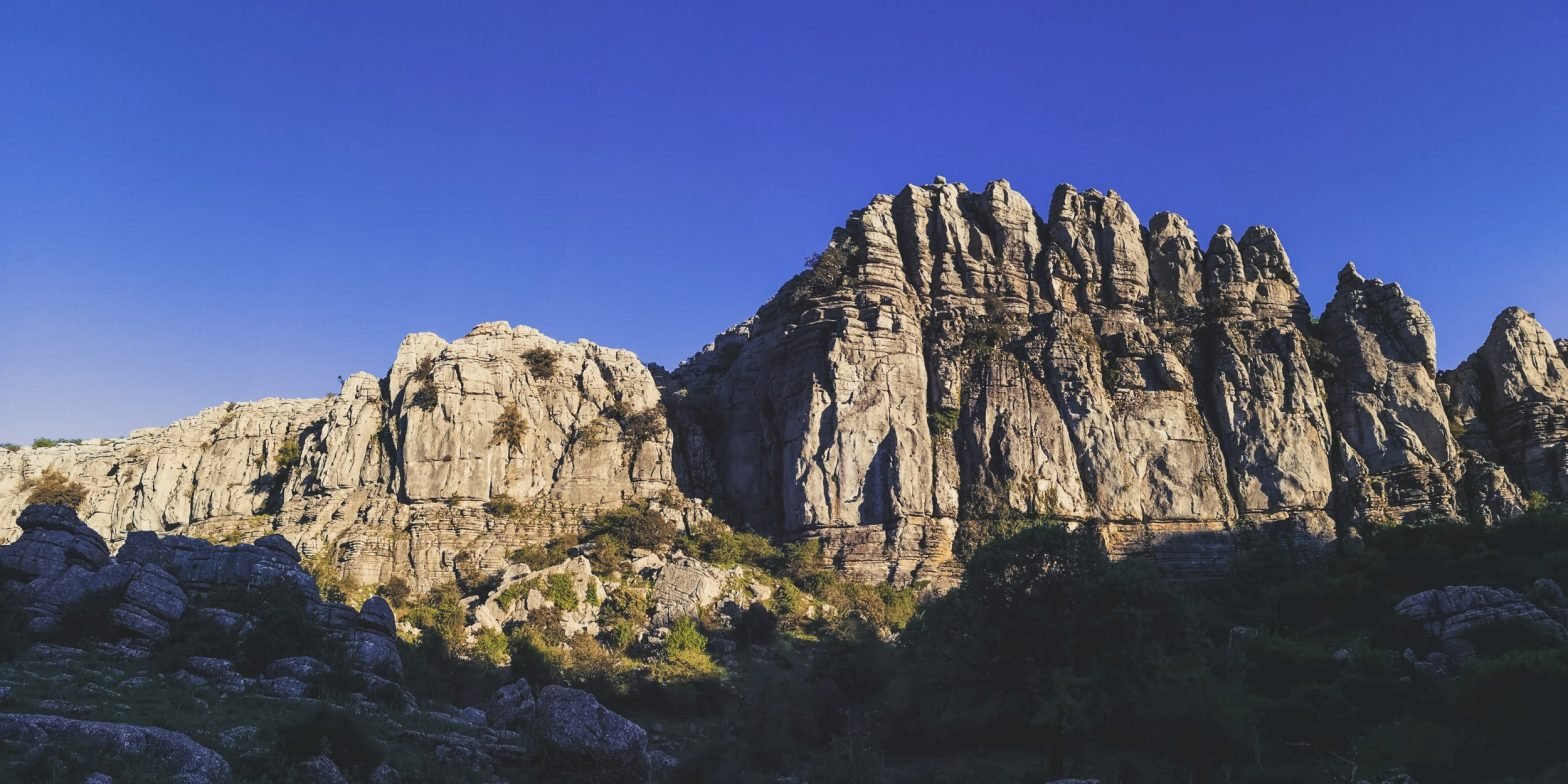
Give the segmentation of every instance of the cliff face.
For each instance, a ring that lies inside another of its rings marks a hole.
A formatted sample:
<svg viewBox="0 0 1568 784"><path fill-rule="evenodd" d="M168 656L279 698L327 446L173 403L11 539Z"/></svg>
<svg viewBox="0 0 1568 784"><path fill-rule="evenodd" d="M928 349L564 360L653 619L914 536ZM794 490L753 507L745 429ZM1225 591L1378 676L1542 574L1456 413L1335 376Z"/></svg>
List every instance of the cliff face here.
<svg viewBox="0 0 1568 784"><path fill-rule="evenodd" d="M839 564L869 578L939 579L959 526L1009 513L1056 515L1098 525L1109 549L1118 556L1147 551L1175 571L1204 571L1227 558L1236 532L1263 528L1301 544L1331 540L1339 525L1439 514L1496 518L1518 512L1518 492L1500 468L1454 442L1437 380L1433 328L1420 306L1397 289L1346 271L1321 326L1314 325L1279 237L1266 227L1252 227L1238 240L1222 225L1204 249L1181 216L1160 212L1145 226L1120 196L1060 187L1043 215L1001 180L979 193L948 183L908 187L853 214L816 266L790 283L750 321L726 333L664 380L679 434L677 470L688 493L720 499L731 518L783 535L820 534Z"/></svg>
<svg viewBox="0 0 1568 784"><path fill-rule="evenodd" d="M400 573L422 583L446 579L457 552L471 551L484 566L499 567L508 550L576 526L586 514L673 489L669 433L657 411L659 393L648 370L630 352L554 341L529 328L489 323L450 344L427 332L407 337L385 379L359 373L346 380L339 394L325 399L260 401L214 407L165 428L138 431L127 438L0 454L0 542L19 534L13 523L25 502L24 482L51 468L90 488L80 516L116 546L132 531L192 530L253 538L277 527L312 555L325 548L350 576L375 584ZM503 494L516 500L521 511L492 515L483 505ZM511 406L519 426L497 432ZM636 433L627 432L640 414L653 424Z"/></svg>
<svg viewBox="0 0 1568 784"><path fill-rule="evenodd" d="M1228 560L1238 539L1261 532L1310 549L1358 527L1442 515L1493 522L1519 513L1532 492L1568 499L1568 352L1523 311L1505 310L1484 346L1457 369L1438 375L1433 324L1416 301L1347 265L1319 323L1314 323L1278 234L1267 228L1218 229L1204 245L1179 215L1158 212L1145 224L1120 196L1060 186L1043 212L1001 180L978 192L944 181L877 197L836 231L827 250L756 313L670 373L643 365L629 352L553 341L528 328L486 323L452 344L426 333L408 336L385 378L355 374L330 398L231 404L131 438L0 454L0 520L11 521L24 504L23 483L52 467L90 488L81 515L115 545L130 531L186 529L239 536L281 530L309 556L325 549L352 577L373 582L408 573L424 584L449 576L456 553L472 551L482 568L499 568L507 550L575 528L596 511L675 490L707 500L731 522L786 538L820 536L835 563L865 580L950 580L960 528L1007 515L1051 515L1095 526L1113 555L1149 554L1174 573L1205 573ZM503 495L518 502L506 513L491 503ZM17 534L0 522L0 543Z"/></svg>

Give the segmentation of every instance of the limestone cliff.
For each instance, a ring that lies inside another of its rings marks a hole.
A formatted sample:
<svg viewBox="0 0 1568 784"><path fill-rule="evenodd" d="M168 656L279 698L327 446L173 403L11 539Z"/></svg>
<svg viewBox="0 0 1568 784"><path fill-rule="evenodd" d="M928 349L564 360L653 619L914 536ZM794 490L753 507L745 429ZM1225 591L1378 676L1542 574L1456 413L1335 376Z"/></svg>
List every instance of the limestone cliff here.
<svg viewBox="0 0 1568 784"><path fill-rule="evenodd" d="M1002 180L978 192L940 181L876 198L836 232L827 251L758 312L662 380L678 432L677 472L687 493L719 500L721 512L741 523L786 536L821 535L837 563L867 578L940 580L959 526L1004 514L1051 514L1096 525L1113 554L1150 553L1175 572L1205 571L1228 557L1237 533L1263 529L1302 545L1330 541L1343 526L1431 515L1464 515L1490 521L1519 512L1519 493L1485 450L1455 443L1436 376L1434 328L1416 301L1348 269L1320 327L1314 323L1277 233L1253 226L1238 240L1222 225L1204 249L1181 216L1159 212L1146 227L1118 194L1059 187L1043 214ZM1559 354L1543 334L1533 341L1543 389ZM1563 435L1553 429L1536 440L1560 445ZM1541 423L1545 409L1522 418Z"/></svg>
<svg viewBox="0 0 1568 784"><path fill-rule="evenodd" d="M587 343L558 343L529 328L490 322L451 344L428 332L406 338L386 378L353 374L336 396L307 400L272 399L214 407L164 428L137 431L129 437L0 454L0 543L20 533L14 524L26 495L21 486L47 469L59 471L90 488L80 516L117 547L130 531L186 531L245 538L280 530L311 556L323 550L351 576L375 584L400 573L423 583L447 578L456 554L470 550L483 567L500 567L508 550L579 524L584 516L632 498L649 497L674 488L669 433L658 410L659 393L647 368L630 353ZM484 505L504 495L516 501L516 509L493 513ZM514 427L499 425L510 412Z"/></svg>
<svg viewBox="0 0 1568 784"><path fill-rule="evenodd" d="M131 531L189 531L239 537L277 531L367 583L406 573L422 584L449 577L457 554L470 551L482 569L499 569L508 550L573 529L599 510L676 491L708 501L728 521L785 538L820 536L833 562L865 580L948 582L960 529L1004 515L1050 515L1094 526L1113 555L1149 554L1174 573L1210 572L1255 533L1311 549L1364 526L1448 515L1492 522L1520 513L1532 493L1568 499L1568 342L1554 340L1525 312L1505 310L1482 349L1452 372L1437 373L1433 322L1398 286L1364 278L1348 265L1319 323L1314 321L1277 232L1257 225L1237 236L1221 225L1205 245L1181 216L1162 211L1144 223L1120 195L1060 186L1042 212L1002 180L979 192L941 181L877 197L834 232L827 249L748 319L669 373L629 354L583 342L563 345L527 328L485 323L452 344L428 333L408 336L384 378L357 373L329 398L231 404L125 438L0 454L0 542L13 538L26 482L53 468L89 487L81 516L115 546Z"/></svg>

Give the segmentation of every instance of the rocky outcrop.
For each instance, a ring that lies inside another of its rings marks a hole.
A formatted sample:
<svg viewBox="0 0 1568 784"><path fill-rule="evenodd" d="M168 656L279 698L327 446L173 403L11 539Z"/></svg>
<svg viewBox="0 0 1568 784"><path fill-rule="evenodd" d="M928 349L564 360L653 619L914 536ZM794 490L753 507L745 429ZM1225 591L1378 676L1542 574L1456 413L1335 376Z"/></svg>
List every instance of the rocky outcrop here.
<svg viewBox="0 0 1568 784"><path fill-rule="evenodd" d="M952 582L953 545L960 528L1003 515L1049 515L1094 527L1114 556L1149 555L1174 574L1212 572L1257 531L1310 550L1358 527L1438 516L1497 522L1519 513L1532 495L1568 499L1568 352L1523 311L1504 311L1483 348L1454 371L1438 374L1432 321L1400 288L1346 269L1320 323L1314 323L1279 234L1267 227L1217 228L1205 245L1180 215L1158 212L1146 224L1120 195L1060 185L1042 210L999 179L978 192L942 181L876 197L835 231L827 248L756 313L670 372L587 342L561 344L525 327L486 323L451 344L427 332L406 337L385 377L356 374L329 398L229 404L129 438L0 453L0 520L21 508L25 484L51 468L88 487L82 517L115 548L148 531L241 541L279 532L306 557L327 559L364 584L411 576L416 591L450 578L459 556L489 572L505 570L508 551L572 532L597 511L681 489L740 526L787 539L818 537L832 563L864 580ZM481 623L503 625L512 610L485 605ZM0 525L0 542L21 535Z"/></svg>
<svg viewBox="0 0 1568 784"><path fill-rule="evenodd" d="M26 508L18 521L25 534L0 552L0 589L22 601L31 632L52 633L75 608L99 610L112 628L72 629L64 631L87 633L127 654L143 655L171 636L172 625L183 619L193 599L214 595L267 597L263 601L278 602L277 590L298 603L314 638L325 640L334 666L309 657L288 657L267 664L260 680L242 676L228 660L198 656L185 659L184 667L193 682L210 682L227 691L238 692L258 687L275 696L300 697L336 667L341 683L383 704L408 704L410 699L401 687L403 668L397 645L395 614L382 597L372 595L358 612L345 605L321 601L314 578L300 567L298 554L283 537L265 537L254 544L222 546L181 536L161 538L150 532L133 532L116 557L110 558L101 536L64 507L35 505ZM200 612L228 616L213 624L242 641L256 626L254 618L213 607L202 607Z"/></svg>
<svg viewBox="0 0 1568 784"><path fill-rule="evenodd" d="M1328 381L1329 401L1336 432L1336 484L1342 523L1397 522L1428 516L1460 517L1470 512L1488 523L1518 514L1522 507L1517 490L1495 464L1455 443L1437 377L1435 331L1425 311L1396 285L1365 279L1349 264L1340 273L1338 290L1322 316L1321 329L1326 352L1322 371Z"/></svg>
<svg viewBox="0 0 1568 784"><path fill-rule="evenodd" d="M220 755L182 734L158 728L30 714L0 714L0 740L22 742L37 747L52 744L70 744L79 748L88 748L101 755L106 769L113 771L116 765L134 761L144 766L156 766L167 769L170 781L179 784L226 784L232 777L230 766Z"/></svg>
<svg viewBox="0 0 1568 784"><path fill-rule="evenodd" d="M1461 663L1473 654L1475 646L1466 638L1487 626L1505 623L1525 623L1552 639L1568 641L1568 629L1541 608L1522 595L1509 589L1483 586L1448 586L1411 595L1399 602L1395 609L1398 614L1420 624L1447 657Z"/></svg>
<svg viewBox="0 0 1568 784"><path fill-rule="evenodd" d="M1498 316L1481 348L1443 378L1449 415L1460 432L1459 442L1502 466L1523 494L1539 493L1549 498L1568 498L1568 365L1559 346L1532 315L1518 308L1509 308Z"/></svg>
<svg viewBox="0 0 1568 784"><path fill-rule="evenodd" d="M603 707L589 692L553 685L543 687L538 693L532 721L532 729L546 753L581 764L591 765L602 772L606 781L642 782L649 778L649 761L646 732L642 727Z"/></svg>
<svg viewBox="0 0 1568 784"><path fill-rule="evenodd" d="M501 566L507 551L575 527L597 511L674 488L670 434L659 411L659 393L648 370L630 352L554 341L529 328L490 322L451 344L428 332L408 336L384 379L361 373L346 378L338 394L315 400L266 400L215 407L165 428L136 431L130 437L0 453L0 543L22 533L11 525L27 496L22 486L46 470L56 470L90 489L80 515L116 549L134 532L185 533L243 541L278 531L311 557L323 552L351 577L372 584L401 575L420 587L449 579L456 554L467 551L489 568ZM486 505L503 496L513 502L500 509Z"/></svg>
<svg viewBox="0 0 1568 784"><path fill-rule="evenodd" d="M824 254L748 321L724 334L662 381L678 433L677 472L689 494L714 498L731 519L781 535L820 535L836 561L861 576L899 580L939 579L958 525L1003 514L1050 514L1098 526L1113 554L1151 553L1174 571L1205 571L1226 560L1237 528L1266 527L1304 543L1332 540L1336 422L1331 418L1318 338L1283 246L1273 230L1254 226L1237 239L1222 225L1204 250L1183 218L1160 212L1147 229L1119 195L1060 187L1043 215L1002 180L977 193L952 183L912 186L852 214ZM1434 403L1432 368L1421 366L1427 377L1422 405ZM1457 509L1449 483L1444 511Z"/></svg>

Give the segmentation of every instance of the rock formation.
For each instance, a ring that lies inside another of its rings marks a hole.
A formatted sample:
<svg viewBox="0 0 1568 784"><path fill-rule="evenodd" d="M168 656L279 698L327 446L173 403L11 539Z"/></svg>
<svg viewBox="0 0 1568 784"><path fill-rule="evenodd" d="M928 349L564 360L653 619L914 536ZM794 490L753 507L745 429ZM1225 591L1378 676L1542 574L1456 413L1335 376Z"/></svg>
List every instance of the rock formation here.
<svg viewBox="0 0 1568 784"><path fill-rule="evenodd" d="M1454 444L1437 381L1433 326L1414 299L1348 269L1321 327L1314 325L1277 233L1254 226L1238 239L1222 225L1203 249L1182 217L1160 212L1146 229L1120 196L1061 186L1043 216L1002 180L977 193L955 184L911 186L853 213L822 256L750 319L662 379L678 432L677 473L688 493L725 502L720 511L738 522L786 536L821 535L838 563L867 578L938 579L956 529L966 521L1006 514L1050 514L1099 526L1109 550L1120 555L1147 551L1175 571L1202 571L1227 558L1235 532L1267 527L1298 543L1330 540L1338 527L1391 516L1472 515L1491 521L1519 511L1518 497L1509 478L1482 456Z"/></svg>
<svg viewBox="0 0 1568 784"><path fill-rule="evenodd" d="M448 578L457 554L469 550L485 567L499 567L508 550L576 526L587 514L674 488L669 434L658 411L659 393L648 370L630 352L554 341L529 328L490 322L451 344L425 332L405 338L385 379L359 373L347 378L339 395L313 400L269 400L218 406L164 428L136 431L130 437L0 453L0 543L20 533L11 524L26 501L25 482L53 469L90 488L81 516L116 548L133 532L193 531L240 540L280 530L312 557L324 551L352 577L372 585L402 574L418 586ZM486 510L486 504L504 495L515 504L502 514ZM516 426L507 429L498 424L510 413Z"/></svg>
<svg viewBox="0 0 1568 784"><path fill-rule="evenodd" d="M782 538L821 537L833 562L864 580L951 582L953 545L962 527L1005 515L1050 515L1095 527L1113 555L1150 554L1173 573L1202 573L1226 562L1238 541L1259 532L1309 549L1362 526L1452 515L1491 523L1521 512L1531 494L1568 498L1568 349L1517 308L1503 312L1484 346L1453 372L1437 373L1434 326L1416 300L1347 266L1319 324L1313 320L1278 234L1260 225L1237 235L1222 225L1204 245L1182 217L1163 211L1144 224L1120 195L1060 186L1043 212L1001 180L977 192L944 181L877 197L834 232L830 245L755 314L672 371L645 367L629 352L553 341L528 328L490 322L451 344L425 332L407 337L385 377L355 374L330 398L231 404L129 438L0 453L0 520L10 520L26 499L23 485L51 468L88 487L82 515L115 549L134 531L187 531L246 540L273 531L366 584L408 575L418 589L448 578L460 553L490 572L504 568L507 551L573 531L598 511L679 491L705 501L730 522ZM0 522L0 542L18 535Z"/></svg>

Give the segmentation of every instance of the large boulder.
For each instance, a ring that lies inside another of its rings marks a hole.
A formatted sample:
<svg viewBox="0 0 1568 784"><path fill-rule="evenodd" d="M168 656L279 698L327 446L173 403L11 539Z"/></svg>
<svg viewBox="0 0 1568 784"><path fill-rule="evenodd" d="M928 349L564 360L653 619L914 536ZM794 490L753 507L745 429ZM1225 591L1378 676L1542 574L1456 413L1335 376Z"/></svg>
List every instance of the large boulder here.
<svg viewBox="0 0 1568 784"><path fill-rule="evenodd" d="M677 554L660 569L654 583L652 595L655 607L654 624L667 625L677 618L696 616L703 610L716 604L724 593L725 573L716 567L697 560Z"/></svg>
<svg viewBox="0 0 1568 784"><path fill-rule="evenodd" d="M16 541L0 550L0 580L11 579L28 580L56 575L72 567L94 572L110 562L109 550L102 536L81 522L74 511L67 507L34 504L25 508L17 519L17 526L24 532Z"/></svg>
<svg viewBox="0 0 1568 784"><path fill-rule="evenodd" d="M515 682L501 687L482 707L483 714L489 725L497 729L521 731L534 719L536 702L532 691L526 679L519 679Z"/></svg>
<svg viewBox="0 0 1568 784"><path fill-rule="evenodd" d="M0 739L37 745L66 743L95 750L107 762L136 760L168 768L174 784L224 784L232 779L230 767L223 757L180 733L159 728L72 719L48 715L0 714Z"/></svg>
<svg viewBox="0 0 1568 784"><path fill-rule="evenodd" d="M588 692L560 686L545 686L538 694L533 731L547 753L596 766L608 781L644 782L650 774L646 731L636 724L605 708Z"/></svg>
<svg viewBox="0 0 1568 784"><path fill-rule="evenodd" d="M1411 595L1399 602L1395 609L1398 614L1421 624L1449 657L1461 662L1473 655L1473 645L1465 638L1488 625L1502 623L1525 623L1554 638L1568 641L1568 629L1524 596L1509 589L1484 586L1448 586Z"/></svg>

